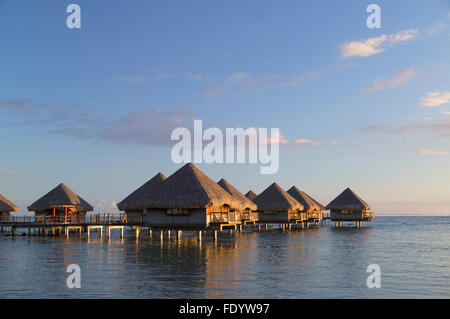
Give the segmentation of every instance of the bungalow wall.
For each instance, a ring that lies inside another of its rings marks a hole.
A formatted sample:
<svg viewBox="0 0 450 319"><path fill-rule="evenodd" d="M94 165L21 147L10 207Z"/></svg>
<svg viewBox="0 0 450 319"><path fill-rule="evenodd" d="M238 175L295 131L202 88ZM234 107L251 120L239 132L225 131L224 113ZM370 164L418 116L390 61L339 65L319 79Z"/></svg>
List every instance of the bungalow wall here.
<svg viewBox="0 0 450 319"><path fill-rule="evenodd" d="M166 227L170 226L179 227L207 227L207 218L206 209L193 209L189 210L189 214L185 215L182 214L178 215L168 215L166 209L151 209L146 212L143 216L143 226L162 227Z"/></svg>
<svg viewBox="0 0 450 319"><path fill-rule="evenodd" d="M335 210L331 210L330 215L331 221L362 221L363 219L363 212L362 210L356 211L351 211Z"/></svg>
<svg viewBox="0 0 450 319"><path fill-rule="evenodd" d="M258 221L260 222L264 222L271 223L269 222L277 223L281 222L284 223L288 223L289 221L289 212L287 211L280 211L276 213L264 213L264 211L258 211Z"/></svg>

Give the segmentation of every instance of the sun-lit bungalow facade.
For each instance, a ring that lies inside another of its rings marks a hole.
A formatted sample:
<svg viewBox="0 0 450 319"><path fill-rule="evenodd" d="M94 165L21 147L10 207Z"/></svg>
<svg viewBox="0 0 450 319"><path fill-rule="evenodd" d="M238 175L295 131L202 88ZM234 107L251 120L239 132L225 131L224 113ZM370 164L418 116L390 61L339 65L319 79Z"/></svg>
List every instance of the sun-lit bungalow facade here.
<svg viewBox="0 0 450 319"><path fill-rule="evenodd" d="M0 220L7 220L11 218L12 214L12 212L18 212L19 210L19 208L14 204L2 195L0 193Z"/></svg>
<svg viewBox="0 0 450 319"><path fill-rule="evenodd" d="M301 213L305 207L300 203L277 184L273 183L252 201L258 206L258 223L279 223L302 222L306 220L306 214Z"/></svg>
<svg viewBox="0 0 450 319"><path fill-rule="evenodd" d="M61 219L62 217L81 220L84 220L85 216L88 211L93 211L93 207L68 187L62 183L32 204L28 208L29 211L35 212L35 217L50 218L57 218Z"/></svg>
<svg viewBox="0 0 450 319"><path fill-rule="evenodd" d="M303 213L306 213L306 215L308 222L312 222L316 223L322 221L323 217L322 211L326 208L307 194L299 189L295 186L292 186L287 192L299 202L304 206Z"/></svg>
<svg viewBox="0 0 450 319"><path fill-rule="evenodd" d="M234 218L239 218L237 219L244 223L253 222L257 221L258 215L256 211L257 209L257 205L249 199L242 193L226 180L223 177L217 184L220 186L232 196L240 203L240 209L234 209L235 214Z"/></svg>
<svg viewBox="0 0 450 319"><path fill-rule="evenodd" d="M349 188L347 188L325 207L330 211L330 217L331 221L339 222L355 222L359 225L364 221L371 221L374 217L374 213L368 211L371 209L370 205L363 200L354 192Z"/></svg>
<svg viewBox="0 0 450 319"><path fill-rule="evenodd" d="M143 226L155 228L178 229L204 229L211 226L224 224L237 223L241 221L234 221L230 220L230 212L234 217L234 210L239 210L242 206L230 194L212 180L192 163L188 163L158 184L151 187L145 192L140 193L133 199L136 203L135 207L142 211L142 220L138 223ZM120 210L132 211L133 206L127 206L129 204L121 202L118 206ZM128 223L130 220L127 215Z"/></svg>

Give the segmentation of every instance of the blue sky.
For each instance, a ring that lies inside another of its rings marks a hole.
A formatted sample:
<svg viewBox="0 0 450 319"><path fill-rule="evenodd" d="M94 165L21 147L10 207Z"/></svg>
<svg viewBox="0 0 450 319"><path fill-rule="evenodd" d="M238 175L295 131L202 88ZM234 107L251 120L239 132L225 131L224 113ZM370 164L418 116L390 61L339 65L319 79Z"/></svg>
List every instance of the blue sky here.
<svg viewBox="0 0 450 319"><path fill-rule="evenodd" d="M326 204L349 185L380 213L450 214L450 1L285 1L281 3L274 1L135 1L127 5L118 1L0 1L0 150L0 193L23 208L63 181L101 211L113 210L114 201L119 201L159 171L169 175L180 167L171 162L170 130L179 126L192 127L194 119L202 119L205 127L277 127L289 143L280 147L280 171L275 175L259 175L259 164L203 164L198 166L214 180L225 177L244 193L251 189L259 193L275 180L286 189L295 185ZM82 28L77 30L66 28L66 6L73 2L81 6ZM366 8L371 2L381 6L381 29L368 29Z"/></svg>

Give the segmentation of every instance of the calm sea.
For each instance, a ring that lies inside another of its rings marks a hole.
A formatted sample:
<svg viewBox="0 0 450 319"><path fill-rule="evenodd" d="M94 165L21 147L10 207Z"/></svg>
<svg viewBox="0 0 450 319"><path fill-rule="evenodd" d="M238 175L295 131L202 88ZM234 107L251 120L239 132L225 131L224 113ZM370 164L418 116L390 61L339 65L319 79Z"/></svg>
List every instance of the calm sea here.
<svg viewBox="0 0 450 319"><path fill-rule="evenodd" d="M377 217L375 221L362 228L347 227L338 229L330 224L316 229L285 231L274 230L258 232L252 231L231 234L227 232L219 233L218 242L214 242L210 235L203 235L203 242L199 244L194 233L185 232L179 243L174 235L161 243L156 233L151 240L146 232L142 232L138 242L130 230L122 241L117 233L113 233L111 240L100 240L94 232L89 242L84 236L80 239L73 233L69 239L63 237L37 237L0 235L0 298L166 298L395 298L450 298L450 217ZM70 264L78 264L81 269L81 289L69 289L66 285L67 274L66 267ZM378 264L381 269L381 289L369 289L366 284L368 264Z"/></svg>

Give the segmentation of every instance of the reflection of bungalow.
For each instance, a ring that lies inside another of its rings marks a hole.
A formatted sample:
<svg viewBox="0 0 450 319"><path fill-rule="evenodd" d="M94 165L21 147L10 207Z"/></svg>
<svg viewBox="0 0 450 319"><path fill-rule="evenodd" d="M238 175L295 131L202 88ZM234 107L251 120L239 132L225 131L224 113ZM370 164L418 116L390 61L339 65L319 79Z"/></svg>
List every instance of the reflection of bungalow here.
<svg viewBox="0 0 450 319"><path fill-rule="evenodd" d="M374 213L368 212L371 208L369 204L368 204L363 200L349 188L345 190L326 206L326 209L330 210L330 219L339 223L340 224L347 221L357 222L357 225L360 226L362 221L371 221L374 217Z"/></svg>
<svg viewBox="0 0 450 319"><path fill-rule="evenodd" d="M245 222L255 221L257 218L257 213L252 213L252 211L256 211L257 205L254 203L238 190L226 180L222 178L217 184L221 186L225 190L239 202L241 209L236 213L240 213L240 221Z"/></svg>
<svg viewBox="0 0 450 319"><path fill-rule="evenodd" d="M147 212L146 202L146 198L151 197L156 190L166 178L162 173L158 173L158 174L128 196L123 200L117 204L119 210L125 211L127 218L127 222L131 224L142 224L144 220L144 216Z"/></svg>
<svg viewBox="0 0 450 319"><path fill-rule="evenodd" d="M251 190L247 192L245 196L252 201L258 196L258 195Z"/></svg>
<svg viewBox="0 0 450 319"><path fill-rule="evenodd" d="M142 225L146 226L170 229L197 228L205 228L211 225L217 225L241 222L234 219L235 213L230 211L230 209L240 209L240 204L231 195L207 176L194 165L190 163L181 168L158 185L152 187L150 192L144 192L135 197L135 202L140 204L134 207L143 211ZM130 207L120 205L119 209L123 210Z"/></svg>
<svg viewBox="0 0 450 319"><path fill-rule="evenodd" d="M36 217L45 217L49 216L56 217L78 217L81 221L86 214L87 211L93 211L93 207L75 193L64 184L60 184L55 188L38 200L28 207L28 211L34 211Z"/></svg>
<svg viewBox="0 0 450 319"><path fill-rule="evenodd" d="M253 200L258 207L258 221L261 223L285 223L302 221L306 221L306 214L300 212L305 208L300 203L277 184L274 183L265 190Z"/></svg>
<svg viewBox="0 0 450 319"><path fill-rule="evenodd" d="M19 211L19 208L10 201L0 194L0 220L5 220L10 218L12 212L16 212Z"/></svg>
<svg viewBox="0 0 450 319"><path fill-rule="evenodd" d="M322 210L325 210L325 207L312 198L307 194L294 186L288 190L288 193L304 206L304 211L307 215L308 221L313 222L318 222L323 219Z"/></svg>

